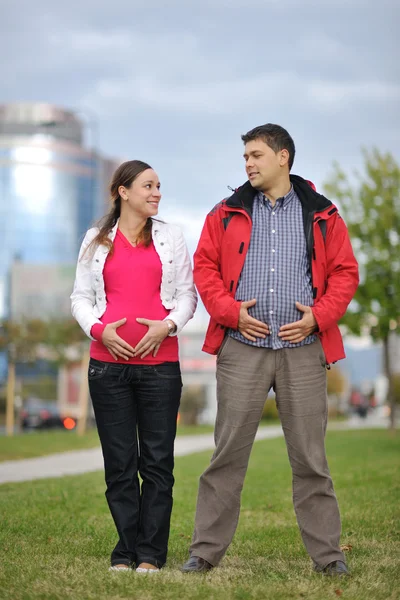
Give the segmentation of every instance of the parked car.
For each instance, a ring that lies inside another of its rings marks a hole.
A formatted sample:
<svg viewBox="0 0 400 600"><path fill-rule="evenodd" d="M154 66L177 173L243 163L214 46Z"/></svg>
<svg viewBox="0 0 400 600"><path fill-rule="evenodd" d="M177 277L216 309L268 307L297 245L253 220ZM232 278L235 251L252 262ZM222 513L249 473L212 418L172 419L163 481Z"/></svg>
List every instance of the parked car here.
<svg viewBox="0 0 400 600"><path fill-rule="evenodd" d="M33 398L26 401L20 413L20 424L22 429L48 429L52 428L69 429L74 429L76 425L76 420L68 416L61 415L58 407L55 402L45 401Z"/></svg>

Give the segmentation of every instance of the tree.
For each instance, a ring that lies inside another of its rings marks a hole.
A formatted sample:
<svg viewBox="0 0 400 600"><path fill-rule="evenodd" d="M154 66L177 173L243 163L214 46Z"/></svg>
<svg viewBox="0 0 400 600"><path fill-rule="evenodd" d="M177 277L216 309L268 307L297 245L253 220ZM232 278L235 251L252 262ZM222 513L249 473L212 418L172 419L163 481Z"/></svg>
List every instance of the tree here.
<svg viewBox="0 0 400 600"><path fill-rule="evenodd" d="M393 377L393 391L395 399L395 403L400 404L400 373L395 373Z"/></svg>
<svg viewBox="0 0 400 600"><path fill-rule="evenodd" d="M12 435L14 430L15 371L17 363L26 362L34 362L40 357L55 363L58 367L71 363L80 362L82 375L79 395L81 412L78 427L80 433L84 432L86 425L88 398L86 373L88 360L88 349L87 338L76 322L71 319L45 321L38 319L21 319L20 321L4 320L0 325L0 351L6 350L8 366L7 385L6 418L6 427L7 435Z"/></svg>
<svg viewBox="0 0 400 600"><path fill-rule="evenodd" d="M370 334L373 340L383 342L384 369L388 380L388 399L391 409L390 427L395 428L395 401L393 365L390 359L390 338L398 333L400 328L400 169L391 153L383 154L377 149L363 151L365 174L355 173L355 180L351 182L338 163L334 163L334 172L324 186L327 195L338 200L341 212L346 221L360 267L360 284L343 322L351 332L357 335Z"/></svg>
<svg viewBox="0 0 400 600"><path fill-rule="evenodd" d="M36 358L37 348L43 340L46 334L46 326L44 322L38 319L31 319L18 322L7 320L2 321L0 325L0 351L7 351L7 357L8 366L7 379L6 422L6 432L9 436L13 435L14 429L15 376L16 363L34 361Z"/></svg>
<svg viewBox="0 0 400 600"><path fill-rule="evenodd" d="M328 397L335 400L336 402L334 409L336 415L341 412L341 400L345 391L346 387L346 379L339 368L334 364L327 372L327 391Z"/></svg>
<svg viewBox="0 0 400 600"><path fill-rule="evenodd" d="M88 339L75 320L72 319L50 320L47 325L46 337L44 341L46 347L49 351L49 358L55 362L59 368L80 361L80 372L81 370L79 393L79 413L77 431L78 435L83 435L86 429L87 421L89 390L88 392L87 374L89 359L89 350Z"/></svg>

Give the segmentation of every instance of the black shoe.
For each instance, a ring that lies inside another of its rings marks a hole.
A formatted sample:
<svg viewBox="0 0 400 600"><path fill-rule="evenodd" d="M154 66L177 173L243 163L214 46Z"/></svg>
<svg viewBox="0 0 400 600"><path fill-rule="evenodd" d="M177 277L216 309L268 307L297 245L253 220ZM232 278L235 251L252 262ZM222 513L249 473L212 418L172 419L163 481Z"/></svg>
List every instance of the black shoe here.
<svg viewBox="0 0 400 600"><path fill-rule="evenodd" d="M323 569L323 573L328 576L339 576L337 577L345 576L349 576L350 574L345 563L342 561L338 560L330 563Z"/></svg>
<svg viewBox="0 0 400 600"><path fill-rule="evenodd" d="M202 558L197 556L193 556L181 567L181 571L185 573L194 572L200 573L202 572L206 572L212 569L214 567L209 562Z"/></svg>

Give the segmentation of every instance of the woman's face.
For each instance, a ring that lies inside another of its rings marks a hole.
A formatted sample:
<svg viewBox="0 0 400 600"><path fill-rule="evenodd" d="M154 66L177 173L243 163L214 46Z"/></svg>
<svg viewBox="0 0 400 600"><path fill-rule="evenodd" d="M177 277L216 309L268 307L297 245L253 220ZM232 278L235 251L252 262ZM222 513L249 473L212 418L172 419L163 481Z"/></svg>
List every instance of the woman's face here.
<svg viewBox="0 0 400 600"><path fill-rule="evenodd" d="M157 175L153 169L146 169L134 180L129 188L120 185L118 190L122 200L121 206L121 210L127 209L134 212L138 215L144 218L148 218L157 215L158 211L158 206L161 198L160 183Z"/></svg>

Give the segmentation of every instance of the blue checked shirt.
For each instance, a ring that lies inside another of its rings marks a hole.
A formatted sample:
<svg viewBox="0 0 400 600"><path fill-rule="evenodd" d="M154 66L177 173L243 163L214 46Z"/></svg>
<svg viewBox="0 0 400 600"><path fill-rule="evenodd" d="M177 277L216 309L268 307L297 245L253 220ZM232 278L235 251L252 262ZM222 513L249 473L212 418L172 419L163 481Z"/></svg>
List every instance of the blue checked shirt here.
<svg viewBox="0 0 400 600"><path fill-rule="evenodd" d="M251 316L267 324L271 333L264 339L258 337L256 342L247 341L238 330L229 330L229 335L237 340L253 346L277 349L302 346L314 342L317 336L311 335L301 342L295 344L279 339L278 334L281 326L301 319L303 315L295 306L296 301L308 306L313 306L312 283L303 225L302 208L299 198L292 187L287 195L277 200L274 207L261 192L254 198L251 240L235 296L237 301L257 300L257 304L248 311Z"/></svg>

